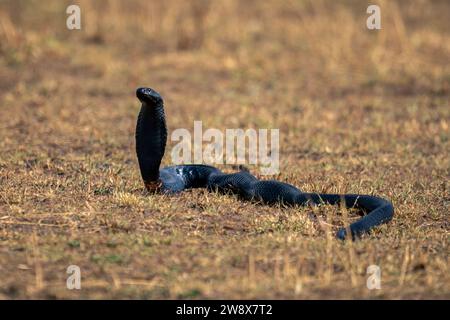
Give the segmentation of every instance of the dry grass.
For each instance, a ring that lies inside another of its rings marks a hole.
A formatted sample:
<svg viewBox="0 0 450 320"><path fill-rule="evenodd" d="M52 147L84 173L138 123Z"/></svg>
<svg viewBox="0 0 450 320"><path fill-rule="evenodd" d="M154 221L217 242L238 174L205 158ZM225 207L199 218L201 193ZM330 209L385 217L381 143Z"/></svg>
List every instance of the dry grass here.
<svg viewBox="0 0 450 320"><path fill-rule="evenodd" d="M382 9L382 31L370 31L365 28L367 2L353 1L167 1L80 1L84 28L80 31L67 31L64 1L4 1L0 2L0 298L428 298L450 298L448 255L449 222L450 22L448 1L378 1ZM361 241L340 243L329 234L345 221L340 208L272 208L241 202L232 197L210 194L202 190L189 191L178 197L150 196L143 191L134 153L134 125L139 106L133 90L140 85L152 86L164 95L170 128L192 128L193 120L203 120L205 127L228 128L281 128L281 173L276 178L308 191L369 193L391 198L396 208L395 219ZM82 290L66 290L66 268L74 263L82 268ZM366 268L373 263L382 267L382 290L366 289Z"/></svg>

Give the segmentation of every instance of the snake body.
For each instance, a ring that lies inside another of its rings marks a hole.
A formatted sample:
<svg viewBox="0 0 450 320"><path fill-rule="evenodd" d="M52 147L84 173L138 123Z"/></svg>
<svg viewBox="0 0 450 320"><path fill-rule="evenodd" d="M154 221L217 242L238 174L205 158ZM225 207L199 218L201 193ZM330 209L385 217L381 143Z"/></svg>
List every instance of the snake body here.
<svg viewBox="0 0 450 320"><path fill-rule="evenodd" d="M162 96L151 88L139 88L136 92L137 97L142 103L136 126L136 150L141 174L146 188L152 192L177 193L190 188L206 188L211 191L236 194L243 200L258 201L264 204L275 204L280 203L291 206L319 205L325 203L339 205L342 200L347 208L358 208L367 214L355 222L352 222L348 228L342 228L337 231L336 237L343 240L347 238L347 230L350 230L352 240L369 231L373 228L392 219L394 209L390 202L382 198L368 195L348 194L331 194L305 193L289 184L273 180L260 180L246 171L227 174L212 166L196 164L188 165L178 165L160 168L161 161L164 155L167 138L167 129L164 110L164 104Z"/></svg>

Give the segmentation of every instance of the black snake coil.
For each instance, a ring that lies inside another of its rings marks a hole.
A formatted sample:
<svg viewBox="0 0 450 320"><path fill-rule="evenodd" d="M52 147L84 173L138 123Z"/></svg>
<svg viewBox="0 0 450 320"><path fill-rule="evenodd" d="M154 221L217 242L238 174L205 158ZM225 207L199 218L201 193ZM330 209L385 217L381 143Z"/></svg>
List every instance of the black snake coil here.
<svg viewBox="0 0 450 320"><path fill-rule="evenodd" d="M304 193L292 185L272 180L262 181L245 171L229 174L225 174L215 167L204 165L179 165L167 167L160 169L160 164L164 154L167 137L167 130L162 97L155 91L149 88L138 88L136 94L142 105L137 121L136 134L136 148L141 174L147 189L154 192L176 193L189 188L206 188L212 191L231 192L247 200L253 200L268 204L282 203L288 205L318 205L322 203L339 204L344 201L347 208L358 208L368 213L349 227L353 239L367 232L374 227L392 219L393 213L393 205L388 201L378 197L366 195L348 194L343 195L333 194ZM347 235L347 228L341 228L336 235L338 239L345 239Z"/></svg>

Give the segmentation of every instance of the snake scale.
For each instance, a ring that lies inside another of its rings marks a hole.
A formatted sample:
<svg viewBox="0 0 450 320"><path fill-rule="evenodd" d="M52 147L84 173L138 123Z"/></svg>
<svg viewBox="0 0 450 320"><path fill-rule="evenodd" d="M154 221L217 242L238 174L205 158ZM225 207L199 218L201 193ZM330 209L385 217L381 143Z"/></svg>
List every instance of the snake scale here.
<svg viewBox="0 0 450 320"><path fill-rule="evenodd" d="M159 93L150 88L138 88L135 94L141 103L141 107L136 126L136 149L140 170L145 186L150 192L177 193L190 188L206 188L211 191L225 193L232 193L238 195L241 199L260 202L267 205L280 203L291 206L319 205L325 203L339 205L342 200L347 208L356 208L367 213L358 220L352 223L347 227L340 228L337 232L336 237L343 240L348 238L348 229L351 233L351 238L355 239L368 232L373 228L392 219L394 210L390 202L382 198L370 195L306 193L289 184L273 180L260 180L246 171L227 174L212 166L198 164L178 165L160 168L161 161L164 155L167 138L167 129L165 117L163 99Z"/></svg>

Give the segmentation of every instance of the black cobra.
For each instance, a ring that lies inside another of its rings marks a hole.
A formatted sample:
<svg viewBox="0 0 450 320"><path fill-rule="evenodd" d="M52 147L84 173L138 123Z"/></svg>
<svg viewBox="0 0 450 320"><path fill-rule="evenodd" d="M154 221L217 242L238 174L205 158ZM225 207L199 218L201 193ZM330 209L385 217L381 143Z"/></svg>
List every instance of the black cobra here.
<svg viewBox="0 0 450 320"><path fill-rule="evenodd" d="M163 99L155 90L148 88L138 88L136 94L142 105L137 121L136 134L136 148L141 174L147 190L154 192L177 193L190 188L205 188L209 190L236 194L243 199L258 201L265 204L272 204L281 203L292 206L317 205L324 203L333 204L340 204L342 200L347 208L357 208L368 213L348 227L353 239L369 231L374 227L391 220L393 215L393 205L388 201L378 197L366 195L348 194L341 195L337 194L304 193L295 187L286 183L272 180L260 180L246 171L229 174L222 173L219 169L211 166L195 164L191 165L181 165L171 166L160 169L160 164L164 154L167 137L167 129L164 111ZM348 228L341 228L336 235L338 239L346 239Z"/></svg>

